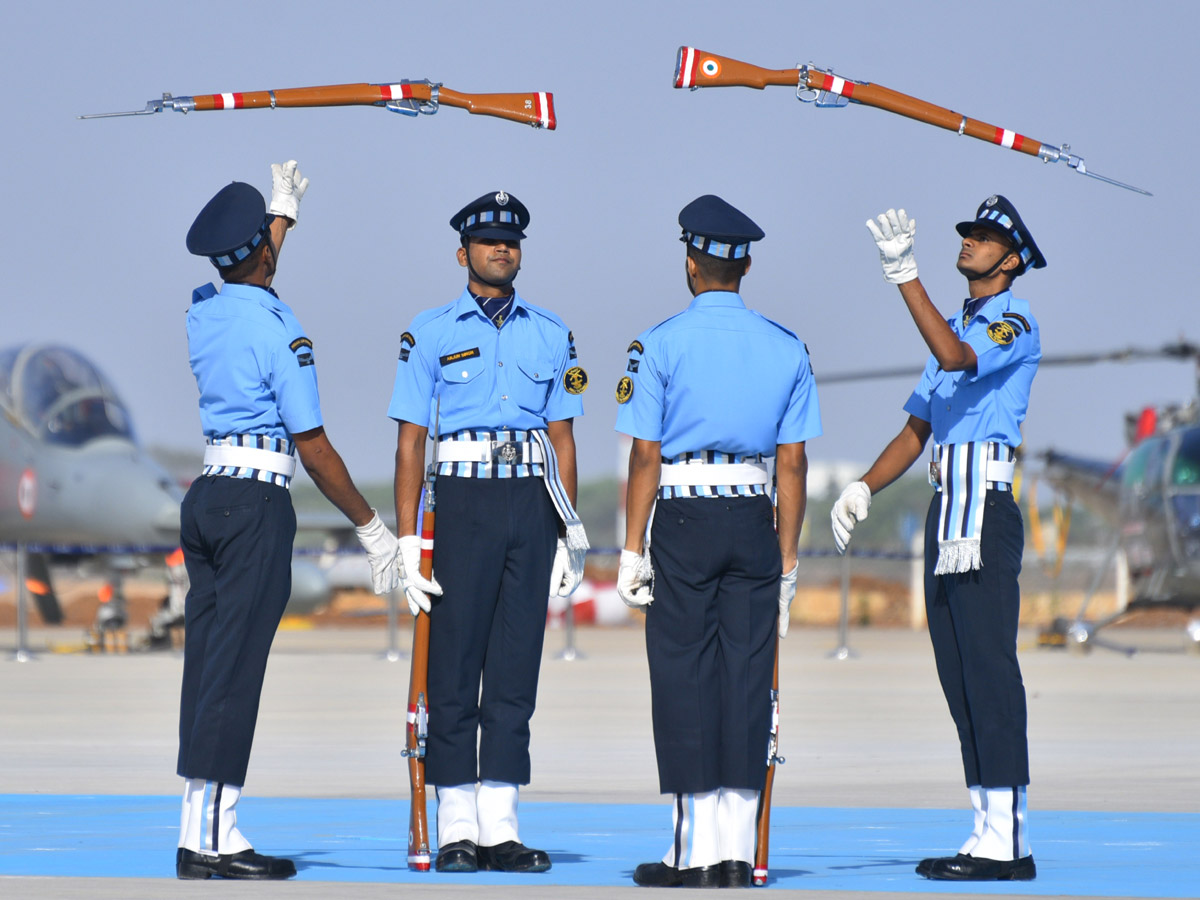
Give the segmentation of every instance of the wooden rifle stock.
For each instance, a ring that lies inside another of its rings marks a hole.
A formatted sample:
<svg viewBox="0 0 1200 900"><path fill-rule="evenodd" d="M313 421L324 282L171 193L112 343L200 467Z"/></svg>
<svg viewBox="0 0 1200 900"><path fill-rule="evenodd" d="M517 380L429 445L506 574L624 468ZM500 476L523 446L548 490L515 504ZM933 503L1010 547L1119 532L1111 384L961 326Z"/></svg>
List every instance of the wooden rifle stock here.
<svg viewBox="0 0 1200 900"><path fill-rule="evenodd" d="M822 106L839 106L851 102L873 107L1036 157L1046 162L1064 161L1080 173L1114 185L1148 195L1147 191L1088 171L1081 157L1070 153L1067 143L1057 147L1037 141L1016 132L990 124L882 86L843 78L810 65L800 65L794 68L772 70L682 45L677 53L674 87L690 88L737 86L762 89L768 86L787 86L796 89L798 99Z"/></svg>
<svg viewBox="0 0 1200 900"><path fill-rule="evenodd" d="M785 762L784 758L777 756L778 744L779 712L778 694L779 686L779 639L777 635L773 682L771 696L772 720L768 746L767 763L764 784L760 797L757 821L757 831L756 848L752 879L755 886L764 886L767 880L768 870L770 814L773 784L776 764Z"/></svg>
<svg viewBox="0 0 1200 900"><path fill-rule="evenodd" d="M418 871L429 871L431 858L427 813L425 775L425 732L428 713L428 689L427 685L430 626L429 615L419 609L414 624L407 716L407 735L405 755L408 760L410 787L410 821L407 860L409 868ZM420 573L425 579L431 579L433 571L433 544L435 528L435 515L431 484L428 489L426 506L422 519Z"/></svg>
<svg viewBox="0 0 1200 900"><path fill-rule="evenodd" d="M355 106L379 106L412 116L435 113L441 104L466 110L470 113L496 117L551 130L557 128L552 93L546 92L482 94L461 93L427 81L403 81L393 84L360 83L175 97L166 93L161 100L148 101L145 109L132 112L83 115L79 118L91 118L151 114L170 108L181 112L232 109Z"/></svg>

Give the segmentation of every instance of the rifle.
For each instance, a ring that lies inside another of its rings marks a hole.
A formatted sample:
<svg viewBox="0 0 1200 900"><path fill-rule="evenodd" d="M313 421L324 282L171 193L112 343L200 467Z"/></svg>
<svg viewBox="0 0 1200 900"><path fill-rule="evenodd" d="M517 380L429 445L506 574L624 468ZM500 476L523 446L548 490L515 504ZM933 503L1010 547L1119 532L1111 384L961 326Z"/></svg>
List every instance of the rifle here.
<svg viewBox="0 0 1200 900"><path fill-rule="evenodd" d="M674 87L694 90L704 87L741 86L762 89L769 85L795 86L798 100L821 107L843 107L853 102L877 108L1040 158L1046 163L1063 161L1080 173L1107 183L1149 196L1149 191L1088 171L1082 158L1071 153L1069 143L1056 147L1038 142L1016 132L989 124L879 85L846 79L811 65L799 65L795 68L772 70L681 45L677 54Z"/></svg>
<svg viewBox="0 0 1200 900"><path fill-rule="evenodd" d="M429 614L418 609L414 624L407 716L407 741L402 755L408 759L410 786L410 822L407 861L409 868L422 873L430 870L431 855L426 805L425 759L428 724L427 684L430 628ZM437 462L438 458L437 427L440 399L435 416L433 459L427 469L424 490L424 511L422 519L420 573L426 579L432 579L435 524Z"/></svg>
<svg viewBox="0 0 1200 900"><path fill-rule="evenodd" d="M778 755L779 707L779 639L777 635L773 682L771 693L772 718L768 746L764 786L761 792L757 817L757 834L756 849L753 873L753 884L757 886L766 885L768 870L770 812L775 765L786 763L786 759Z"/></svg>
<svg viewBox="0 0 1200 900"><path fill-rule="evenodd" d="M348 106L379 106L410 117L435 114L442 105L466 109L469 113L493 116L553 131L556 125L552 94L548 92L480 94L459 93L427 80L404 80L390 84L363 83L292 88L241 93L225 93L176 97L164 92L161 99L147 101L145 109L135 111L79 115L83 119L156 114L166 109L182 112L229 109Z"/></svg>

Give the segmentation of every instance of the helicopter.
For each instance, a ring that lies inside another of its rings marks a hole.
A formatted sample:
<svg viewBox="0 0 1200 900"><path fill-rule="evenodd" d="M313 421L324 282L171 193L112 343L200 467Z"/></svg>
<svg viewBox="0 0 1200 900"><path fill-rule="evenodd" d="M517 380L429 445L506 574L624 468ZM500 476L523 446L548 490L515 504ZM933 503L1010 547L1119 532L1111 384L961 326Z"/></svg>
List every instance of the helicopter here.
<svg viewBox="0 0 1200 900"><path fill-rule="evenodd" d="M1070 501L1076 501L1105 521L1112 528L1112 538L1098 574L1109 567L1118 551L1124 554L1132 597L1123 609L1091 624L1085 620L1087 605L1095 589L1095 580L1074 620L1057 619L1038 639L1043 646L1064 644L1070 649L1087 651L1092 643L1131 654L1135 649L1100 641L1097 632L1144 609L1170 607L1194 612L1200 605L1200 405L1196 399L1186 404L1146 408L1126 416L1126 432L1129 449L1117 464L1046 451L1042 476ZM1192 649L1200 650L1200 619L1193 618L1186 626Z"/></svg>

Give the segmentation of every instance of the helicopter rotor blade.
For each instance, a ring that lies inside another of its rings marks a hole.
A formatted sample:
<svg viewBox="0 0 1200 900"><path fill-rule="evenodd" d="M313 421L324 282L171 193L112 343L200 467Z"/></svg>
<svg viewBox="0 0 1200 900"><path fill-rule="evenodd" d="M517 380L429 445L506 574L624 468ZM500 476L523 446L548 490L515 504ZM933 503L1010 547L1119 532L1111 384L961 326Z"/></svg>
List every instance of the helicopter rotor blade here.
<svg viewBox="0 0 1200 900"><path fill-rule="evenodd" d="M1156 348L1128 347L1105 351L1044 356L1039 366L1085 365L1103 362L1141 361L1157 359L1194 360L1200 365L1200 345L1182 340ZM822 385L903 377L914 378L921 376L923 369L909 366L836 373L816 377L817 384Z"/></svg>

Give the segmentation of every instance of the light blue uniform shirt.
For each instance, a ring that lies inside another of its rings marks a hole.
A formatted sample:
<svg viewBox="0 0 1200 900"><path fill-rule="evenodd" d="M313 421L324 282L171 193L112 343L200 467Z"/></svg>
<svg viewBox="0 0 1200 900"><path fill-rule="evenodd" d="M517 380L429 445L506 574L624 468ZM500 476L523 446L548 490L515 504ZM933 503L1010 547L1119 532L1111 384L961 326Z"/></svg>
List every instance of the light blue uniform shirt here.
<svg viewBox="0 0 1200 900"><path fill-rule="evenodd" d="M630 346L627 370L619 386L616 430L638 439L662 442L661 456L672 459L682 453L710 450L733 454L774 456L776 445L803 442L822 433L815 382L806 347L795 334L746 307L738 293L713 291L697 295L687 309L644 332Z"/></svg>
<svg viewBox="0 0 1200 900"><path fill-rule="evenodd" d="M958 444L975 441L996 441L1015 448L1022 442L1020 427L1026 415L1032 382L1042 355L1038 325L1031 313L1028 302L1014 297L1010 291L1005 291L989 299L964 328L961 313L950 317L947 322L961 340L971 346L978 359L974 371L944 372L931 354L919 384L904 406L905 411L931 424L934 441L938 444Z"/></svg>
<svg viewBox="0 0 1200 900"><path fill-rule="evenodd" d="M260 287L240 284L224 284L219 293L211 282L195 290L186 319L190 362L200 393L200 416L204 435L210 439L236 434L259 434L283 440L322 425L313 348L292 311L271 292Z"/></svg>
<svg viewBox="0 0 1200 900"><path fill-rule="evenodd" d="M514 292L512 309L499 329L485 315L466 289L456 301L419 314L402 338L388 417L432 428L435 397L440 397L438 432L444 436L465 429L544 429L548 422L574 418L583 414L581 394L586 387L586 375L576 362L571 332L557 315L528 303Z"/></svg>

